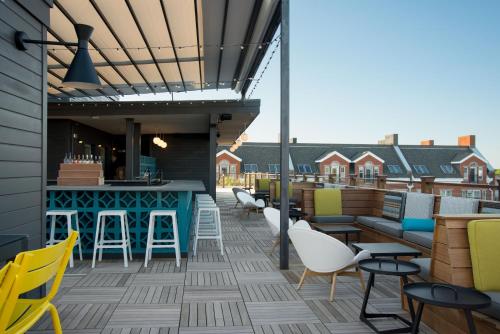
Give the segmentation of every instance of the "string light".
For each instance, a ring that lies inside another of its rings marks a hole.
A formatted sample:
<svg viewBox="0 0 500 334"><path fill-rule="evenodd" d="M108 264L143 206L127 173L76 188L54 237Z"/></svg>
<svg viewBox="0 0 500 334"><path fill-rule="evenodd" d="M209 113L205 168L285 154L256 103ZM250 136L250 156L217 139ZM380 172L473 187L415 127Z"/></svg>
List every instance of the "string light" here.
<svg viewBox="0 0 500 334"><path fill-rule="evenodd" d="M196 44L184 45L181 46L177 45L175 47L171 45L158 45L147 47L148 46L140 47L100 47L96 48L94 47L87 49L90 51L94 51L115 50L117 53L121 50L134 50L138 51L151 49L156 47L158 50L167 49L179 49L194 48L198 49L209 48L217 48L221 50L221 51L228 47L239 48L242 50L249 47L253 46L257 46L258 49L262 49L264 46L272 44L280 39L280 34L272 40L268 42L256 43L238 43L216 44L208 44L200 45ZM76 47L70 46L69 47L59 48L49 48L49 50L55 52L59 50L63 51L69 49L76 49Z"/></svg>
<svg viewBox="0 0 500 334"><path fill-rule="evenodd" d="M259 76L257 79L258 80L252 80L256 82L255 83L249 95L248 94L248 99L250 99L264 74L269 66L270 63L280 44L281 40L279 38L269 58ZM249 80L251 79L249 78L248 78Z"/></svg>

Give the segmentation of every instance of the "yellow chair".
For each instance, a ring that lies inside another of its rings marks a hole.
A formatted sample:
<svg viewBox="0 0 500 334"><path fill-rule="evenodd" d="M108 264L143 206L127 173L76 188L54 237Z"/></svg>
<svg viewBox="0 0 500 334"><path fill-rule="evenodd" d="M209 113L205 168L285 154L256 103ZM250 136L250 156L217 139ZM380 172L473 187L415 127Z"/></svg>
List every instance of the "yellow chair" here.
<svg viewBox="0 0 500 334"><path fill-rule="evenodd" d="M18 266L19 270L16 278L5 301L0 314L0 334L19 334L27 332L48 310L51 315L55 333L62 334L62 330L58 313L56 308L51 302L58 290L78 235L77 231L73 231L69 237L65 240L56 245L41 249L19 253L16 257L13 265ZM37 288L51 280L54 279L51 289L45 297L38 299L26 299L20 298L20 295Z"/></svg>
<svg viewBox="0 0 500 334"><path fill-rule="evenodd" d="M3 316L4 312L3 312L7 301L11 296L12 292L12 288L15 283L16 276L20 269L19 265L8 262L0 271L0 321Z"/></svg>

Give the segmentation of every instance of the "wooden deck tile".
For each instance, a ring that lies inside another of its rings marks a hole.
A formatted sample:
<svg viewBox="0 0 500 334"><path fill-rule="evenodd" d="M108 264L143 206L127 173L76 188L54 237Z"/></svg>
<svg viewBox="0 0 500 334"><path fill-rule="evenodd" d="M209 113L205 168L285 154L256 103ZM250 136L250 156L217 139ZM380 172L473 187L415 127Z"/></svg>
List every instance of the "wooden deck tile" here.
<svg viewBox="0 0 500 334"><path fill-rule="evenodd" d="M169 304L182 303L183 293L183 286L130 286L124 294L121 300L121 304Z"/></svg>
<svg viewBox="0 0 500 334"><path fill-rule="evenodd" d="M88 303L109 304L115 304L119 303L127 289L128 288L122 287L94 287L91 289L84 287L76 287L72 288L58 299L58 304L84 304Z"/></svg>
<svg viewBox="0 0 500 334"><path fill-rule="evenodd" d="M131 285L147 286L158 285L162 286L167 285L175 286L176 285L183 285L185 279L186 273L169 273L147 274L140 273L138 274L134 274L131 279L130 284Z"/></svg>
<svg viewBox="0 0 500 334"><path fill-rule="evenodd" d="M287 324L310 323L319 323L320 321L307 305L307 304L302 301L296 301L294 302L252 302L246 303L247 309L253 324L258 325Z"/></svg>
<svg viewBox="0 0 500 334"><path fill-rule="evenodd" d="M144 328L151 327L177 327L179 323L181 305L177 304L172 304L168 305L164 304L153 305L141 304L119 304L109 321L107 325L108 328Z"/></svg>
<svg viewBox="0 0 500 334"><path fill-rule="evenodd" d="M183 302L188 303L193 302L228 301L239 301L243 300L241 293L237 286L186 286L184 289Z"/></svg>
<svg viewBox="0 0 500 334"><path fill-rule="evenodd" d="M260 283L264 284L269 283L287 283L285 277L278 270L273 272L235 272L236 278L239 284L256 284Z"/></svg>
<svg viewBox="0 0 500 334"><path fill-rule="evenodd" d="M263 302L286 301L294 301L301 300L301 297L297 293L294 288L287 284L252 284L250 285L241 285L240 287L243 297L246 302Z"/></svg>
<svg viewBox="0 0 500 334"><path fill-rule="evenodd" d="M96 273L92 272L83 278L78 281L74 286L89 287L117 287L124 286L132 274L107 273Z"/></svg>
<svg viewBox="0 0 500 334"><path fill-rule="evenodd" d="M247 326L251 325L249 317L244 302L208 302L206 303L186 303L182 304L180 327L222 327L243 326Z"/></svg>
<svg viewBox="0 0 500 334"><path fill-rule="evenodd" d="M233 272L226 271L222 272L210 271L203 272L187 272L186 275L185 286L209 286L216 285L220 286L237 285L237 281Z"/></svg>

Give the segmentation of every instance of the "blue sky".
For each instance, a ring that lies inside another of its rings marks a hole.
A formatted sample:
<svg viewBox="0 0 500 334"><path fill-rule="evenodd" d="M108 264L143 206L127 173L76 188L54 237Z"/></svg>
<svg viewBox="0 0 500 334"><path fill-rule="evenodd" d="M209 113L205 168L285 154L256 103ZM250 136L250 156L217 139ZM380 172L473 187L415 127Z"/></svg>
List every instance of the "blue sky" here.
<svg viewBox="0 0 500 334"><path fill-rule="evenodd" d="M463 1L459 0L292 0L291 5L291 114L290 135L304 142L374 143L388 133L399 133L401 144L417 144L422 139L434 139L437 144L456 144L458 135L476 134L478 147L494 166L500 169L500 140L497 132L500 122L500 9L500 0ZM252 97L261 99L261 113L248 132L252 141L276 141L279 133L279 54L277 52ZM174 98L235 98L235 94L229 91L180 94Z"/></svg>

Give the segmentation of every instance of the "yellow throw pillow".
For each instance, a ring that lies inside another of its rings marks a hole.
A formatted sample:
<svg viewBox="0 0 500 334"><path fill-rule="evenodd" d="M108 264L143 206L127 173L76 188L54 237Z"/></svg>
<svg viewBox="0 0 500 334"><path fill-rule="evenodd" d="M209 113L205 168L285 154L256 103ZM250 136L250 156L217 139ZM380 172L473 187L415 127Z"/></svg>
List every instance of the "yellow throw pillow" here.
<svg viewBox="0 0 500 334"><path fill-rule="evenodd" d="M477 220L469 222L468 227L468 234L473 272L474 284L476 289L483 291L500 291L500 266L498 265L500 258L500 248L498 245L498 236L500 236L500 220L495 219L489 220Z"/></svg>
<svg viewBox="0 0 500 334"><path fill-rule="evenodd" d="M339 189L328 188L324 189L316 189L314 192L314 198L315 216L329 216L342 215L342 207L341 190Z"/></svg>

